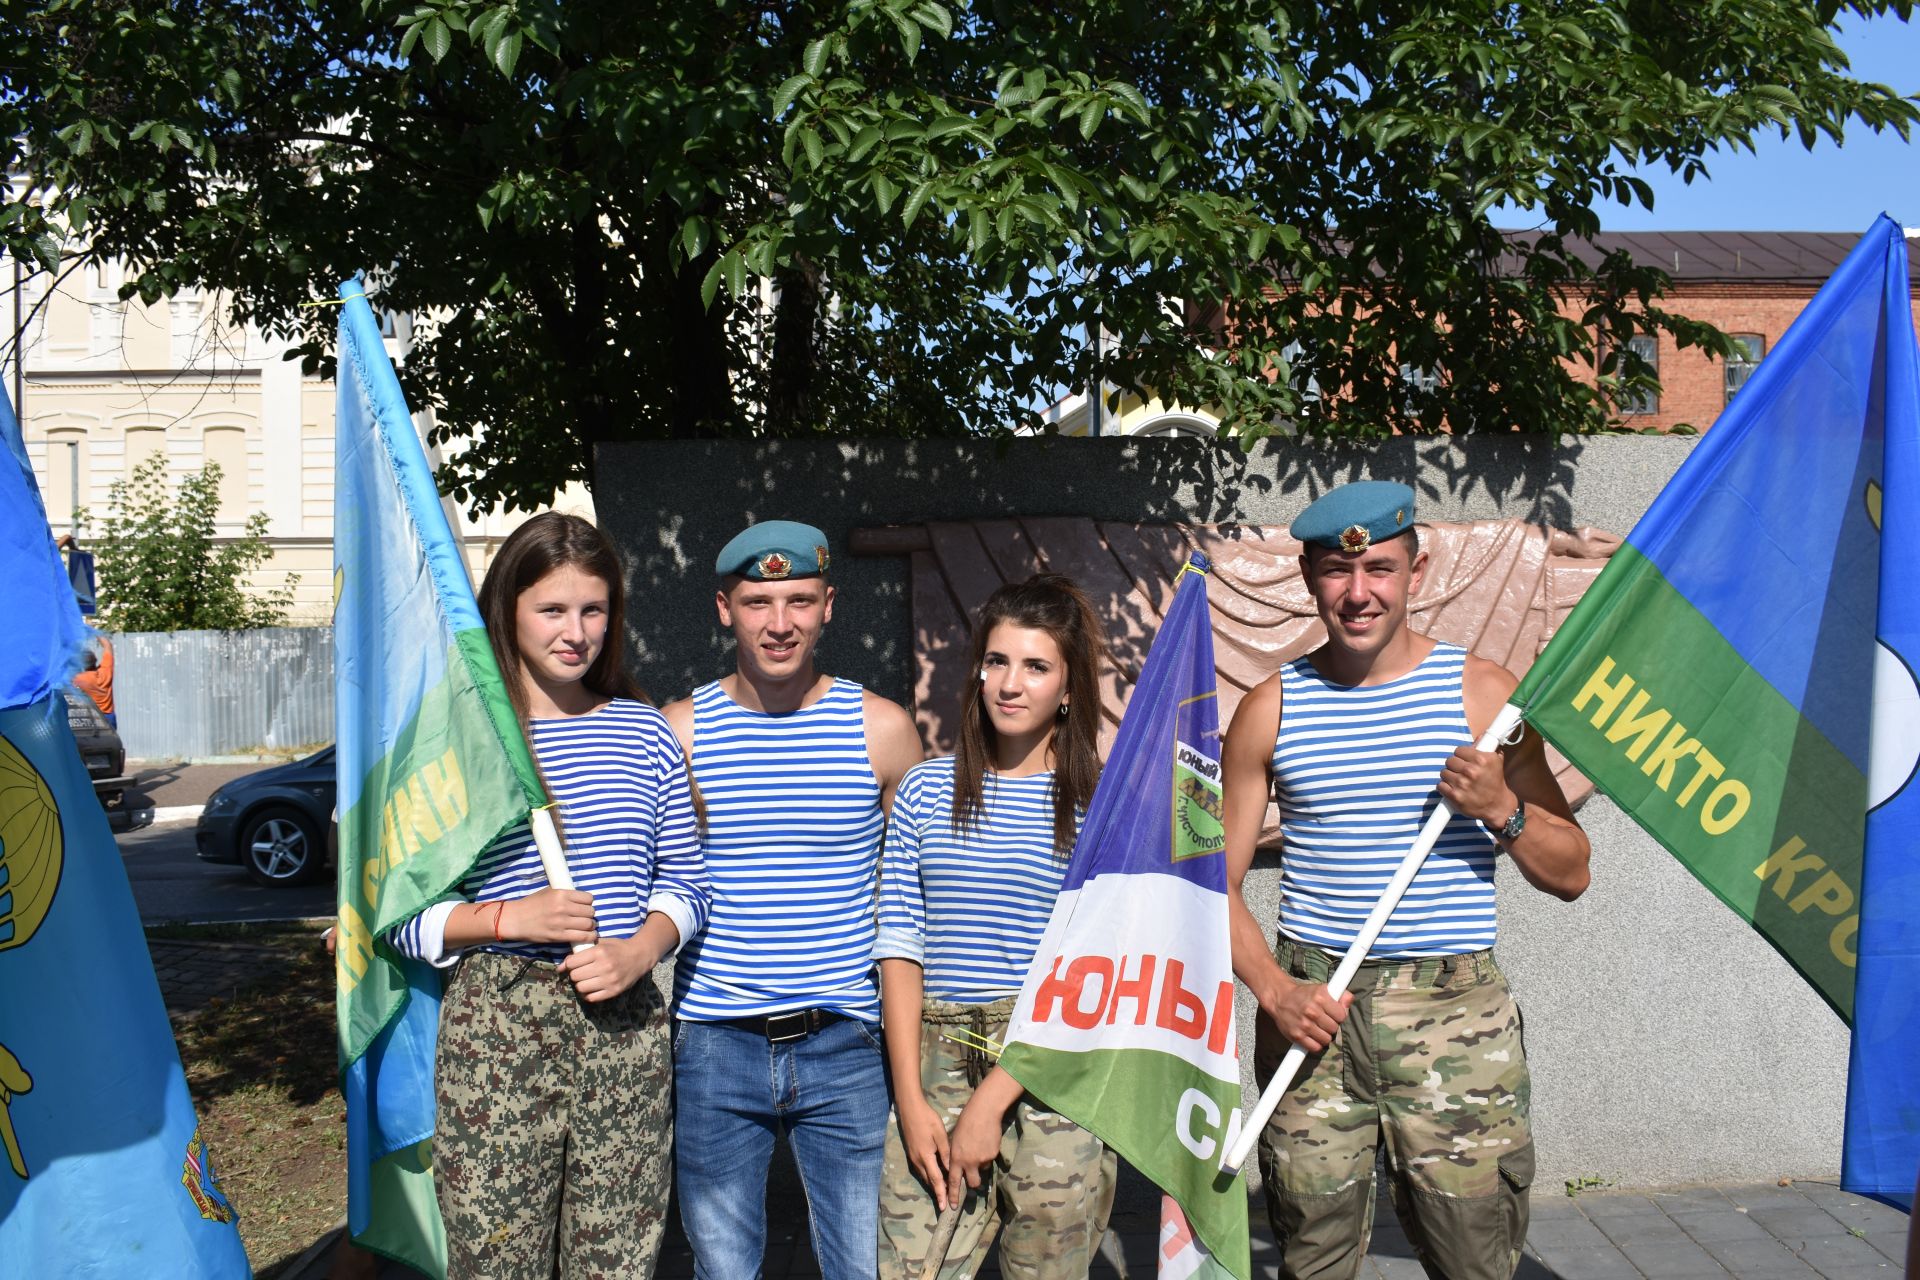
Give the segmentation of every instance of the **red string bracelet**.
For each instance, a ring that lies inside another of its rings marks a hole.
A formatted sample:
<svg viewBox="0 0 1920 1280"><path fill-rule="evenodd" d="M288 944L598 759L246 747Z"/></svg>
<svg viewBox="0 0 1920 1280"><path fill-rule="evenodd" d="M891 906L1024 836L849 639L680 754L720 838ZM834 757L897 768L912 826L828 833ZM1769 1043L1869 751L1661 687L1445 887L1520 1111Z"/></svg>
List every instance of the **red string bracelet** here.
<svg viewBox="0 0 1920 1280"><path fill-rule="evenodd" d="M500 931L500 923L506 900L501 900L496 903L492 926L493 937L496 942L503 941Z"/></svg>

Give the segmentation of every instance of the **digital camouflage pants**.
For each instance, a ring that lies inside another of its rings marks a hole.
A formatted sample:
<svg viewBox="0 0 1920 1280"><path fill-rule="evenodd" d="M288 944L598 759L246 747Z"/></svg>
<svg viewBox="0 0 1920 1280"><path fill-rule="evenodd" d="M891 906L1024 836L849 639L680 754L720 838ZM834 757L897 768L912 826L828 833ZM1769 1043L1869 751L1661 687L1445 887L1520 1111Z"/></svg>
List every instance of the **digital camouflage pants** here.
<svg viewBox="0 0 1920 1280"><path fill-rule="evenodd" d="M651 1275L664 1231L671 1177L671 1061L669 1025L660 993L647 976L614 1000L589 1006L554 965L479 951L463 958L446 990L440 1017L436 1078L438 1112L434 1156L439 1203L448 1239L448 1279L535 1280Z"/></svg>
<svg viewBox="0 0 1920 1280"><path fill-rule="evenodd" d="M1010 1280L1083 1280L1107 1226L1115 1191L1116 1157L1095 1137L1059 1115L1042 1109L1031 1096L1023 1096L1007 1117L998 1161L986 1171L980 1190L969 1192L938 1280L964 1280L977 1274L999 1234L1001 1273ZM963 1005L927 1000L923 1008L920 1073L926 1098L950 1128L991 1065L989 1058L950 1036L958 1028L1002 1042L1014 1001L1009 999L986 1005ZM880 1207L879 1266L880 1280L921 1280L939 1215L931 1192L913 1171L901 1140L896 1115L889 1123Z"/></svg>
<svg viewBox="0 0 1920 1280"><path fill-rule="evenodd" d="M1282 1253L1281 1276L1303 1280L1342 1280L1359 1274L1373 1225L1375 1152L1382 1138L1395 1210L1428 1275L1446 1280L1506 1280L1515 1272L1525 1239L1534 1160L1529 1121L1529 1085L1519 1012L1490 950L1459 956L1365 964L1354 978L1352 1007L1332 1044L1307 1060L1301 1081L1282 1101L1260 1137L1260 1159L1269 1216ZM1302 982L1326 983L1339 958L1281 938L1274 955L1283 968ZM1256 1031L1256 1071L1263 1088L1290 1046L1264 1014Z"/></svg>

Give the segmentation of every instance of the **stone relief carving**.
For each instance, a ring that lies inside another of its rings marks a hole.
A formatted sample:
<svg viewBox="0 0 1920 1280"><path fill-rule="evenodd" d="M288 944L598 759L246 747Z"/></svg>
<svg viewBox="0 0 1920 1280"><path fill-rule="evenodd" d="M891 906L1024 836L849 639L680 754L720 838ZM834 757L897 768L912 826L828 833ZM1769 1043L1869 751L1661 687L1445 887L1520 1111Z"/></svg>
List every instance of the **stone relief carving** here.
<svg viewBox="0 0 1920 1280"><path fill-rule="evenodd" d="M908 555L911 563L912 623L918 660L913 711L930 754L951 752L966 673L970 619L994 588L1047 568L1071 575L1086 589L1106 625L1111 660L1101 675L1106 749L1170 598L1175 577L1191 549L1205 552L1214 564L1208 586L1223 727L1245 692L1292 658L1322 643L1325 634L1299 575L1299 544L1277 527L1097 522L1081 518L1051 517L891 526L855 532L850 550L857 555ZM1522 676L1622 540L1609 532L1586 528L1569 532L1513 520L1420 524L1430 566L1412 604L1413 627L1461 646ZM1554 752L1550 755L1563 787L1576 805L1591 792L1591 784ZM1263 842L1277 837L1277 817L1270 807Z"/></svg>

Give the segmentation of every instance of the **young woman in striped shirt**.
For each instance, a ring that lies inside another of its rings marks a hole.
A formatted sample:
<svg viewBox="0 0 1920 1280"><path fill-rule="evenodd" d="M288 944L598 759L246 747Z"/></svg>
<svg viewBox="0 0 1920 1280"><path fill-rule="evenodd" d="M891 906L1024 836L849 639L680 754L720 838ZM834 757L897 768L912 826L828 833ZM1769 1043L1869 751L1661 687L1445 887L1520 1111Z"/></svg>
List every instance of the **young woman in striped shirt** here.
<svg viewBox="0 0 1920 1280"><path fill-rule="evenodd" d="M661 713L645 701L624 670L620 632L624 581L614 549L601 531L580 518L549 512L531 519L506 539L477 598L503 678L557 810L575 889L548 888L529 829L524 823L493 842L453 895L393 930L389 938L403 954L453 969L442 1005L436 1073L437 1121L433 1157L448 1242L449 1276L529 1277L650 1274L660 1246L671 1175L671 1060L668 1017L650 970L703 926L710 901L685 761Z"/></svg>
<svg viewBox="0 0 1920 1280"><path fill-rule="evenodd" d="M922 1276L937 1217L953 1203L964 1206L940 1278L962 1280L978 1271L999 1230L1003 1271L1038 1280L1084 1278L1112 1207L1115 1159L1093 1135L1042 1107L975 1045L1000 1041L1050 915L1081 820L1097 779L1099 625L1082 591L1062 575L1044 574L997 590L984 605L974 631L970 704L963 713L958 754L917 765L902 780L887 829L876 956L881 968L884 1031L895 1104L881 1200L880 1273L885 1280Z"/></svg>

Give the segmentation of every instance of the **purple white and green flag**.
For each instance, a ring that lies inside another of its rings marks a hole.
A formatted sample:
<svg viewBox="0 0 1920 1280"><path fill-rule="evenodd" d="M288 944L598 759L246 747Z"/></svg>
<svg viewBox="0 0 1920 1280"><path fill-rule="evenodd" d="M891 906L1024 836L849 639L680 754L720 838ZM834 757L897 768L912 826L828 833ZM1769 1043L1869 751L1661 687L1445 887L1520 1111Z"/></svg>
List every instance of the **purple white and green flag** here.
<svg viewBox="0 0 1920 1280"><path fill-rule="evenodd" d="M1249 1280L1248 1195L1237 1177L1221 1173L1220 1158L1239 1123L1241 1097L1228 918L1216 677L1206 599L1206 559L1196 554L1189 562L1132 696L1067 868L1059 898L1014 1013L999 1064L1043 1103L1096 1135L1164 1191L1173 1203L1162 1227L1162 1275L1191 1275L1206 1266Z"/></svg>
<svg viewBox="0 0 1920 1280"><path fill-rule="evenodd" d="M487 845L545 798L483 629L468 575L375 319L358 281L343 283L338 358L334 610L339 828L339 928L336 956L339 1043L348 1113L349 1229L358 1243L437 1277L445 1272L445 1242L432 1181L433 1079L441 979L431 967L403 958L382 939L387 930L451 893Z"/></svg>
<svg viewBox="0 0 1920 1280"><path fill-rule="evenodd" d="M1910 1209L1920 1155L1920 999L1920 687L1920 386L1907 247L1900 228L1883 215L1830 278L1669 483L1531 669L1512 699L1539 730L1724 901L1766 937L1853 1029L1842 1186Z"/></svg>

